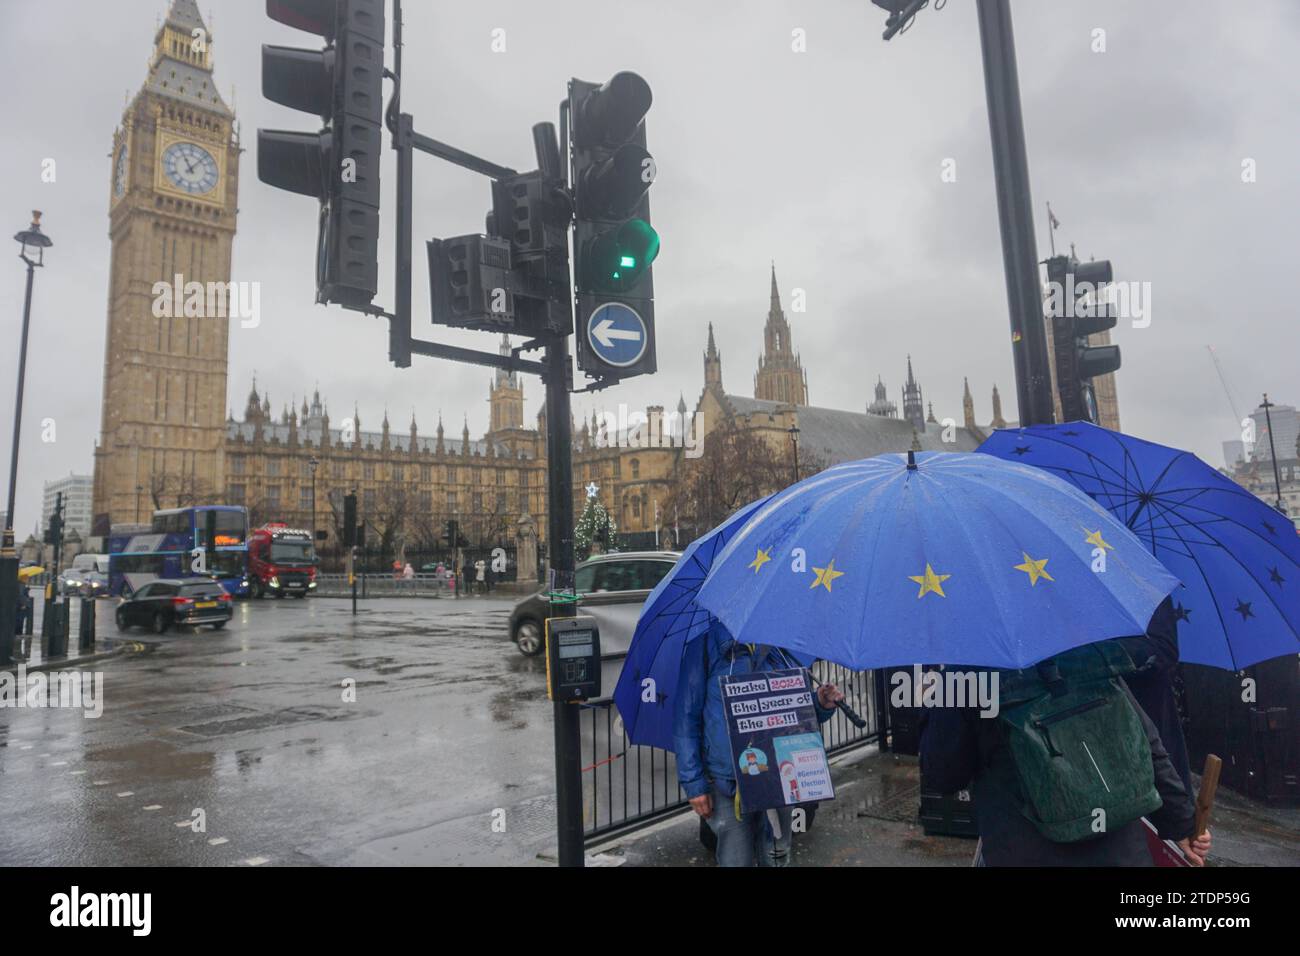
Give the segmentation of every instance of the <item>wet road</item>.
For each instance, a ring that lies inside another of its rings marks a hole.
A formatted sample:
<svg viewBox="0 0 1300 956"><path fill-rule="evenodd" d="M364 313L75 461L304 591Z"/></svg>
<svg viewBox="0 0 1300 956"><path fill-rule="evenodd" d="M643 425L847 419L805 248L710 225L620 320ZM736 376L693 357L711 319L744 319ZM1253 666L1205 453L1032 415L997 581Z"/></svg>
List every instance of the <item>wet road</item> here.
<svg viewBox="0 0 1300 956"><path fill-rule="evenodd" d="M535 863L554 850L554 782L551 710L544 688L544 661L522 657L504 637L509 601L380 599L365 602L354 620L345 600L240 602L226 631L139 636L158 645L86 667L104 673L104 712L97 720L72 709L0 708L0 865L215 865ZM100 629L113 627L108 615L101 614ZM205 832L192 825L201 810Z"/></svg>

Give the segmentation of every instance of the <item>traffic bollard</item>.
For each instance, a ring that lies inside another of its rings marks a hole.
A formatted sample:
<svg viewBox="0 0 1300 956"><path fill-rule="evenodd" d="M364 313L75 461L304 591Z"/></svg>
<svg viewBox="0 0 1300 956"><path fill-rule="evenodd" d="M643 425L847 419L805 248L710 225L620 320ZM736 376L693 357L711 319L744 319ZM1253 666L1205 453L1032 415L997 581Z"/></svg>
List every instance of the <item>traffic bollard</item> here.
<svg viewBox="0 0 1300 956"><path fill-rule="evenodd" d="M79 650L83 652L93 649L95 641L96 609L96 601L92 598L82 598L80 608L79 633Z"/></svg>
<svg viewBox="0 0 1300 956"><path fill-rule="evenodd" d="M67 637L65 612L68 606L66 602L55 602L50 605L48 614L49 626L46 640L45 655L50 658L66 656L67 652Z"/></svg>

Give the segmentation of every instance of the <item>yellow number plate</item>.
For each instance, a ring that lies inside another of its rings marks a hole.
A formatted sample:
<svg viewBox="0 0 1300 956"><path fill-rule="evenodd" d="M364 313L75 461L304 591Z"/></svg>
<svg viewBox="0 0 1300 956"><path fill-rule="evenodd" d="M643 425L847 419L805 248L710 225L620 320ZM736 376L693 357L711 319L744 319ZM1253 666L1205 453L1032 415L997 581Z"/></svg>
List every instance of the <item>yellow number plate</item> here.
<svg viewBox="0 0 1300 956"><path fill-rule="evenodd" d="M214 601L206 601L204 602L196 602L196 608L209 608L216 607L218 602Z"/></svg>

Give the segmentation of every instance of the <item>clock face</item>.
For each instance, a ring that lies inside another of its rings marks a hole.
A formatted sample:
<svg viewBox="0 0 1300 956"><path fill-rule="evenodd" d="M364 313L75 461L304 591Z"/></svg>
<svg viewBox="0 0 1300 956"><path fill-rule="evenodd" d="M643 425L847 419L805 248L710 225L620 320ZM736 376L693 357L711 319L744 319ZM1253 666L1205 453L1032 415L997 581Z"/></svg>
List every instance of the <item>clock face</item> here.
<svg viewBox="0 0 1300 956"><path fill-rule="evenodd" d="M127 148L124 143L118 151L115 163L114 176L114 194L118 197L123 195L126 189L128 153Z"/></svg>
<svg viewBox="0 0 1300 956"><path fill-rule="evenodd" d="M167 147L162 156L163 170L170 182L180 189L191 194L205 194L211 192L217 183L219 174L217 164L211 154L196 144L185 142L178 142Z"/></svg>

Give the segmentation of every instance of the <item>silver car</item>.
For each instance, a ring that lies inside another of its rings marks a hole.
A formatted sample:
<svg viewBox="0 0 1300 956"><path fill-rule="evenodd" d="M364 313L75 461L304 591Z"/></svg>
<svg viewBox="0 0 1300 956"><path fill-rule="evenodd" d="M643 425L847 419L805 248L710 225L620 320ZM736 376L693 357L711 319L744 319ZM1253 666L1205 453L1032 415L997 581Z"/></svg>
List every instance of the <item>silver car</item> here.
<svg viewBox="0 0 1300 956"><path fill-rule="evenodd" d="M629 647L642 606L649 593L672 569L680 556L678 552L654 551L613 553L595 556L579 565L575 575L575 590L581 595L577 613L593 617L599 627L602 657L625 655ZM523 654L533 656L544 650L544 621L551 615L550 604L542 591L519 602L510 616L510 636Z"/></svg>

